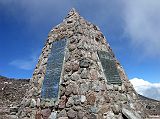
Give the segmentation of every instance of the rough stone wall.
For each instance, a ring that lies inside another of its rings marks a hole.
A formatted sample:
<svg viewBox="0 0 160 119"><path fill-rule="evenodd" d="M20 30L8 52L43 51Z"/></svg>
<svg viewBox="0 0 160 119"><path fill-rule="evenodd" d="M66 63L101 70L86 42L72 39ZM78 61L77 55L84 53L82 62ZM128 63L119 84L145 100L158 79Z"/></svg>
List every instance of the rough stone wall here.
<svg viewBox="0 0 160 119"><path fill-rule="evenodd" d="M48 39L43 49L37 65L32 78L30 82L30 90L26 94L23 100L18 114L20 118L31 119L49 119L47 118L53 119L57 118L62 119L112 119L134 118L138 119L145 118L146 115L144 113L141 105L137 101L137 94L125 74L123 69L120 64L115 57L108 43L106 43L106 39L100 31L98 27L85 20L74 10L72 10L64 20L61 24L53 28L49 34ZM67 39L67 44L65 53L65 57L63 66L62 75L60 82L59 99L54 102L49 101L42 102L40 96L42 85L44 79L48 57L52 46L52 42L63 39L63 38ZM103 72L103 69L97 53L98 50L109 52L115 59L116 65L118 69L122 82L121 86L113 84L109 85Z"/></svg>

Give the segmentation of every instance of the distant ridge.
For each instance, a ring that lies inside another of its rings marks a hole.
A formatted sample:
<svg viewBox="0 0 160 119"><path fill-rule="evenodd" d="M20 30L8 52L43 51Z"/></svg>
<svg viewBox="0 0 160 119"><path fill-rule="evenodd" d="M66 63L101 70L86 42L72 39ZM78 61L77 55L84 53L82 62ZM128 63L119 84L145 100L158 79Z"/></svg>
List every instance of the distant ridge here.
<svg viewBox="0 0 160 119"><path fill-rule="evenodd" d="M30 78L12 78L0 75L0 80L4 79L3 80L5 79L8 80L30 80Z"/></svg>
<svg viewBox="0 0 160 119"><path fill-rule="evenodd" d="M153 99L148 97L146 97L142 95L138 94L140 99L143 100L147 100L160 102L160 100Z"/></svg>
<svg viewBox="0 0 160 119"><path fill-rule="evenodd" d="M7 77L0 75L0 78L7 78Z"/></svg>

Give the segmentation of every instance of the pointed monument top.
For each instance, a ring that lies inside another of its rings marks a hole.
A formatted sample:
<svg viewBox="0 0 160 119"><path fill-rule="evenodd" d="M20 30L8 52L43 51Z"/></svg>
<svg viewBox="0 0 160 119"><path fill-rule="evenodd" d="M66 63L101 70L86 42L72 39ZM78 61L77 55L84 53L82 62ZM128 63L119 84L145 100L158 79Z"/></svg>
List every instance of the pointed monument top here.
<svg viewBox="0 0 160 119"><path fill-rule="evenodd" d="M80 17L79 13L74 9L76 8L72 8L68 14L66 18L73 17Z"/></svg>
<svg viewBox="0 0 160 119"><path fill-rule="evenodd" d="M70 12L76 12L75 8L71 8Z"/></svg>

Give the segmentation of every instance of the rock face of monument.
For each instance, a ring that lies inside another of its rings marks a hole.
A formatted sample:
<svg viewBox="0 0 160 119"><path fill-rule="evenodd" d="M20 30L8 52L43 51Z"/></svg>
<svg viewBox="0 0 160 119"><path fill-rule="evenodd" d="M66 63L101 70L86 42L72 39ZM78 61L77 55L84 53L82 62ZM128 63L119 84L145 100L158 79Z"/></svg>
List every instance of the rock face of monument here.
<svg viewBox="0 0 160 119"><path fill-rule="evenodd" d="M144 113L142 106L137 100L138 96L133 87L129 81L122 67L115 57L110 47L102 33L97 26L94 25L87 21L83 18L73 9L72 9L62 23L53 28L50 32L46 43L39 58L38 64L37 64L31 80L29 90L24 97L19 110L18 114L20 119L143 119L147 117L147 114Z"/></svg>

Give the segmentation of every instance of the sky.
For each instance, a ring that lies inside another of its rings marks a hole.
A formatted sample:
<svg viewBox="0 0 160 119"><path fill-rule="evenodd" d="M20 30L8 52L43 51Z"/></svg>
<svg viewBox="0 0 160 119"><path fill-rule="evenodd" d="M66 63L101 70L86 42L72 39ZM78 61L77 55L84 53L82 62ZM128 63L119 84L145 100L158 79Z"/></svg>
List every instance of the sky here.
<svg viewBox="0 0 160 119"><path fill-rule="evenodd" d="M93 23L98 26L103 33L121 64L125 70L128 77L136 87L140 87L136 90L141 89L140 93L143 94L150 91L145 90L151 90L156 88L159 91L157 92L160 96L160 90L156 87L160 84L160 19L160 1L158 0L111 0L44 0L0 0L0 75L12 78L30 78L33 72L39 56L47 38L48 33L53 27L62 22L65 17L71 8L75 8L85 19ZM142 88L146 85L151 88L148 89ZM136 85L138 81L141 81L140 85ZM159 95L158 99L160 99Z"/></svg>

